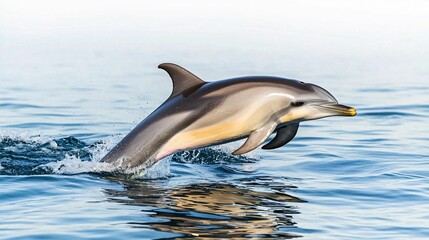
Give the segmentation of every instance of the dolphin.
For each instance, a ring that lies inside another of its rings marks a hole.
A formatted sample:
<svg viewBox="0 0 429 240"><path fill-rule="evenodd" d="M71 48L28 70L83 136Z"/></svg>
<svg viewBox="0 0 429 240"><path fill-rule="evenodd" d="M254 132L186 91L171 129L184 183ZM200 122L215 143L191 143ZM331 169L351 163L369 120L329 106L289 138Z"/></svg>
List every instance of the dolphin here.
<svg viewBox="0 0 429 240"><path fill-rule="evenodd" d="M118 169L126 173L135 173L148 168L160 160L179 151L201 148L247 138L243 145L231 154L237 155L244 154L253 150L262 145L276 131L276 136L269 142L261 147L264 149L273 149L281 147L293 139L298 130L300 122L332 116L355 116L357 112L354 108L339 104L332 94L318 85L295 80L277 77L258 76L234 78L212 82L205 82L187 70L175 64L169 63L163 63L157 67L164 70L171 76L173 84L173 90L168 99L138 125L115 146L101 161L113 164Z"/></svg>

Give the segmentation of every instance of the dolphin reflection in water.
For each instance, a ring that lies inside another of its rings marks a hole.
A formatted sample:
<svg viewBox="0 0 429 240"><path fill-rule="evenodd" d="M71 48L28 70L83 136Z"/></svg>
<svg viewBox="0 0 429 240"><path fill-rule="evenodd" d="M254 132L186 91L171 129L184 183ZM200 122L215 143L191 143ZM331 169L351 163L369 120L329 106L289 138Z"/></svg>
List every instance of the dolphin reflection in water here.
<svg viewBox="0 0 429 240"><path fill-rule="evenodd" d="M125 173L134 174L141 172L165 157L180 151L201 148L247 138L244 144L232 153L236 155L244 154L255 149L264 143L275 131L277 135L268 143L263 145L262 149L273 149L281 147L293 139L297 132L300 122L332 116L353 116L357 114L354 108L339 104L337 100L326 90L314 84L288 79L276 77L243 77L211 82L205 82L190 72L177 65L169 63L165 63L158 66L169 74L173 82L173 90L171 96L118 143L101 161L110 163Z"/></svg>
<svg viewBox="0 0 429 240"><path fill-rule="evenodd" d="M279 178L263 177L248 178L239 180L238 184L224 183L198 183L165 189L162 184L158 185L152 181L138 181L126 179L120 179L113 177L110 181L117 182L123 185L123 189L105 189L104 193L108 196L109 201L127 205L143 207L149 218L155 218L151 221L143 217L141 221L136 220L127 223L133 227L149 228L168 233L175 233L182 237L219 238L255 238L282 239L299 237L293 229L297 229L292 217L300 212L297 205L306 202L285 192L295 187L288 184L288 180ZM264 187L265 191L257 191L252 188L260 189Z"/></svg>

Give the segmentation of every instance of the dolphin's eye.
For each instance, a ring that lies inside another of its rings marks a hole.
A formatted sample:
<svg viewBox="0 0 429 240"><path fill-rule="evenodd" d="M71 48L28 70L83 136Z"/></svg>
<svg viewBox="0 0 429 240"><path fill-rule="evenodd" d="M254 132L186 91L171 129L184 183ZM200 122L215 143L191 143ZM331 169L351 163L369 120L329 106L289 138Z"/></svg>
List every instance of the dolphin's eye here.
<svg viewBox="0 0 429 240"><path fill-rule="evenodd" d="M291 105L295 107L299 107L304 105L304 102L299 101L297 102L292 102Z"/></svg>

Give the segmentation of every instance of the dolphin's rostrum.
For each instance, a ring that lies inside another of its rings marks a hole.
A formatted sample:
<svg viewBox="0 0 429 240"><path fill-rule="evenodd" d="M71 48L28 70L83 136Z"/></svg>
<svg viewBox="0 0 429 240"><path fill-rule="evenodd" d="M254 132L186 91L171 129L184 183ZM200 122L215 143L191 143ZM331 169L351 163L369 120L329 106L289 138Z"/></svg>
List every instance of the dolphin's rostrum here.
<svg viewBox="0 0 429 240"><path fill-rule="evenodd" d="M232 154L243 154L253 150L264 143L274 131L278 133L269 143L264 145L262 149L272 149L280 147L291 141L296 134L299 126L299 122L331 116L353 116L357 114L354 108L338 104L337 100L326 90L316 85L294 80L276 77L243 77L211 82L206 82L180 66L170 63L165 63L158 66L169 74L173 82L173 92L167 100L138 125L107 154L101 161L114 164L117 168L127 173L135 173L136 169L141 170L149 167L161 159L179 151L199 148L247 138L244 144Z"/></svg>

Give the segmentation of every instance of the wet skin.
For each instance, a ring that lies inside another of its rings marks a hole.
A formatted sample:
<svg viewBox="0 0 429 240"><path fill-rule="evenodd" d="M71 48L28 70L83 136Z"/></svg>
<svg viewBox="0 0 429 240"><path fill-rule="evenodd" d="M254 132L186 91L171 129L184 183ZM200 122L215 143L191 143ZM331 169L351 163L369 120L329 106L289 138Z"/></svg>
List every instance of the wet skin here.
<svg viewBox="0 0 429 240"><path fill-rule="evenodd" d="M273 132L277 132L277 136L261 148L266 149L273 149L283 146L293 139L297 132L300 122L332 116L355 116L357 112L354 108L338 104L337 100L326 90L316 85L294 80L276 77L264 77L266 76L236 78L212 82L205 82L186 70L177 65L168 63L158 66L168 72L173 81L173 93L167 100L137 126L106 155L101 161L113 164L125 172L131 173L151 166L159 160L176 152L210 146L247 138L246 142L232 154L244 154L263 144Z"/></svg>

